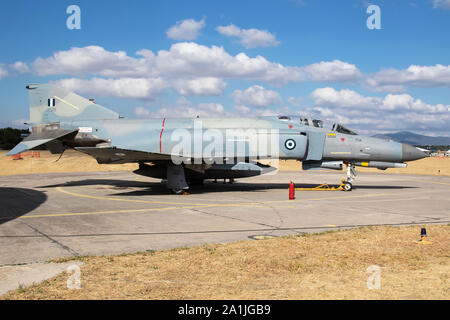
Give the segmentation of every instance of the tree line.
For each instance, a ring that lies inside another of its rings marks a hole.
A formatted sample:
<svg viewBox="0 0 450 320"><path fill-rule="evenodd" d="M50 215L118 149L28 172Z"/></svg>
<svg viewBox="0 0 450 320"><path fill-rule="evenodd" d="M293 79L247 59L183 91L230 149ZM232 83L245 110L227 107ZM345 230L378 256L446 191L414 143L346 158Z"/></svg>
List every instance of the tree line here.
<svg viewBox="0 0 450 320"><path fill-rule="evenodd" d="M22 135L28 135L29 131L26 129L16 129L8 127L9 128L0 128L0 149L6 150L10 150L11 149L16 145L23 140L24 136Z"/></svg>

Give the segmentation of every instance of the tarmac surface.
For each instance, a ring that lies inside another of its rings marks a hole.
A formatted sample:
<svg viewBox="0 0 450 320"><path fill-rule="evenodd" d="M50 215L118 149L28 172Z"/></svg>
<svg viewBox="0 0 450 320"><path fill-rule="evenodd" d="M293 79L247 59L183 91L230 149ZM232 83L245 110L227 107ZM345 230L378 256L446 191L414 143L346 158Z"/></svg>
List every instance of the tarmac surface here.
<svg viewBox="0 0 450 320"><path fill-rule="evenodd" d="M352 192L334 191L296 191L296 200L288 200L288 185L290 180L294 181L297 187L310 187L323 183L338 185L344 176L344 172L289 172L283 171L276 174L238 180L233 184L206 182L203 187L192 187L189 195L171 195L159 180L137 176L130 172L62 173L4 176L0 177L0 266L15 265L44 262L55 258L85 255L100 255L163 249L210 243L221 243L258 238L262 236L279 236L367 225L388 225L450 223L450 177L367 173L359 173Z"/></svg>

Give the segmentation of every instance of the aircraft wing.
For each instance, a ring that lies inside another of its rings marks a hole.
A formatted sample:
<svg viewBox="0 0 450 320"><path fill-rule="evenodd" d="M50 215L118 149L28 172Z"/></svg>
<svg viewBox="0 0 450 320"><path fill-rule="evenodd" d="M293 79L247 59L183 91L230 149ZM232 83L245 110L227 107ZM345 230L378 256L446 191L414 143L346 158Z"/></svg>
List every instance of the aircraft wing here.
<svg viewBox="0 0 450 320"><path fill-rule="evenodd" d="M150 152L129 150L125 149L108 147L76 147L75 149L79 151L87 154L95 158L99 164L106 163L118 163L116 164L143 161L151 162L158 161L166 161L171 160L171 155L167 154L154 153Z"/></svg>
<svg viewBox="0 0 450 320"><path fill-rule="evenodd" d="M195 156L189 158L181 155L163 153L143 151L141 150L133 150L117 147L74 147L75 150L85 153L93 157L101 164L110 164L112 163L119 164L137 162L146 162L171 161L175 160L180 161L188 159L195 159ZM208 160L212 161L215 159L225 160L223 156L218 157L209 157Z"/></svg>
<svg viewBox="0 0 450 320"><path fill-rule="evenodd" d="M9 156L12 155L16 155L23 152L34 148L44 144L49 143L54 140L58 139L71 134L75 134L79 130L63 130L59 129L57 130L45 131L37 133L33 133L27 137L10 151L5 155Z"/></svg>

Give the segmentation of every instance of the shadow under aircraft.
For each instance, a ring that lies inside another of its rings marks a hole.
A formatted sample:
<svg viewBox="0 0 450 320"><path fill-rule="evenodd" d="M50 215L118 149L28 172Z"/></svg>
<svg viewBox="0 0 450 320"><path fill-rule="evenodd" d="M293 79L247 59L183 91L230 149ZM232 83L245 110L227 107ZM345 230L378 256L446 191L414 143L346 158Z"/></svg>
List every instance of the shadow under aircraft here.
<svg viewBox="0 0 450 320"><path fill-rule="evenodd" d="M64 183L37 187L41 188L68 187L91 186L99 185L105 190L105 186L110 186L110 190L124 191L123 192L110 194L112 196L136 196L165 195L169 194L164 183L158 182L148 182L131 180L107 179L85 179L83 180L71 181ZM248 191L255 192L273 189L274 190L288 190L288 184L284 183L260 183L244 182L224 183L223 180L219 180L215 183L212 181L208 181L203 184L208 188L202 188L202 186L192 186L189 191L190 194L201 194L218 192L241 192ZM414 188L416 187L403 186L359 185L356 189L375 189L386 190ZM302 183L294 185L300 188L312 188L318 186L315 184L309 184ZM336 187L339 185L329 185Z"/></svg>
<svg viewBox="0 0 450 320"><path fill-rule="evenodd" d="M47 195L43 192L31 189L20 188L0 187L0 224L2 224L9 221L20 217L28 213L37 208L47 200Z"/></svg>

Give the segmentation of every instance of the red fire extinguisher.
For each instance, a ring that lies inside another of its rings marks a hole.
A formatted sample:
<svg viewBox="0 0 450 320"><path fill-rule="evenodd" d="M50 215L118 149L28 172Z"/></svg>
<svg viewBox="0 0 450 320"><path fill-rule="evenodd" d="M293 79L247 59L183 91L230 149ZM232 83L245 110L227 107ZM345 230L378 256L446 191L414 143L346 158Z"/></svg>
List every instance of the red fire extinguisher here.
<svg viewBox="0 0 450 320"><path fill-rule="evenodd" d="M294 200L295 198L295 189L294 184L291 180L290 182L289 187L289 200Z"/></svg>

